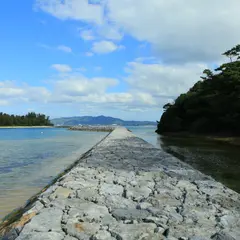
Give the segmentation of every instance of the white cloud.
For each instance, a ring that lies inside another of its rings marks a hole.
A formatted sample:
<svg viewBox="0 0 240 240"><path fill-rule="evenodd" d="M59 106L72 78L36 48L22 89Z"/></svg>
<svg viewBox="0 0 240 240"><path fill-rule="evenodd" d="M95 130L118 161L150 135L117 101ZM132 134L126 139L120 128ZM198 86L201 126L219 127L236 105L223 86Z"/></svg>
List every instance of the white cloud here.
<svg viewBox="0 0 240 240"><path fill-rule="evenodd" d="M113 52L117 50L118 49L122 49L122 46L118 46L112 42L110 41L99 41L101 42L97 42L93 43L92 50L94 52L100 54L105 54Z"/></svg>
<svg viewBox="0 0 240 240"><path fill-rule="evenodd" d="M92 30L82 30L81 32L80 30L80 35L83 40L88 41L94 40L95 38Z"/></svg>
<svg viewBox="0 0 240 240"><path fill-rule="evenodd" d="M208 66L201 64L195 64L173 65L166 65L158 63L151 63L133 62L129 62L126 71L128 75L125 80L131 87L132 91L142 92L146 93L150 95L142 95L146 100L153 103L154 101L159 103L167 99L176 98L180 94L187 91L196 81L200 80L200 76L202 72ZM151 95L154 98L150 98Z"/></svg>
<svg viewBox="0 0 240 240"><path fill-rule="evenodd" d="M6 106L10 103L6 100L4 100L0 99L0 106Z"/></svg>
<svg viewBox="0 0 240 240"><path fill-rule="evenodd" d="M69 47L64 45L60 45L56 48L59 50L67 53L71 53L72 51L73 50Z"/></svg>
<svg viewBox="0 0 240 240"><path fill-rule="evenodd" d="M54 87L55 91L59 94L73 96L85 96L89 94L104 94L106 90L110 87L116 86L119 82L115 79L107 78L95 78L89 79L82 75L76 75L78 76L71 75L67 76L62 80L59 80L55 82Z"/></svg>
<svg viewBox="0 0 240 240"><path fill-rule="evenodd" d="M221 58L220 53L240 42L240 33L239 28L240 16L238 10L240 6L239 0L231 0L231 4L226 0L199 1L185 0L184 3L178 0L173 0L169 1L163 0L120 0L107 0L92 4L85 0L37 0L37 4L38 8L60 19L72 19L90 22L97 23L98 27L94 28L100 35L106 39L115 40L120 40L124 34L129 34L138 40L150 43L153 47L155 54L160 56L163 62L177 63L188 62L208 62L217 61ZM112 51L116 50L116 45L108 44L106 52Z"/></svg>
<svg viewBox="0 0 240 240"><path fill-rule="evenodd" d="M13 102L32 102L39 101L43 102L47 101L49 96L50 96L50 93L46 88L42 87L29 86L28 84L24 83L20 84L16 84L16 82L12 81L3 81L1 82L0 83L0 99L1 105L5 105L9 104Z"/></svg>
<svg viewBox="0 0 240 240"><path fill-rule="evenodd" d="M77 20L99 24L103 23L103 9L101 5L95 4L91 4L86 0L36 0L36 8L48 13L56 17L57 18L64 20L70 19Z"/></svg>
<svg viewBox="0 0 240 240"><path fill-rule="evenodd" d="M120 31L119 30L116 26L112 26L108 24L105 24L101 26L100 27L98 30L99 34L103 37L107 39L114 40L121 40L123 38L124 34Z"/></svg>
<svg viewBox="0 0 240 240"><path fill-rule="evenodd" d="M72 70L72 69L69 65L63 64L54 64L50 67L52 68L59 72L64 73L73 71Z"/></svg>
<svg viewBox="0 0 240 240"><path fill-rule="evenodd" d="M53 65L52 67L63 73L50 81L51 85L51 91L43 87L34 87L24 83L18 85L14 82L10 81L0 82L0 104L3 105L14 102L33 102L63 104L82 104L84 103L89 104L95 109L115 109L119 111L142 112L158 112L164 104L175 99L179 94L186 91L198 80L201 72L208 66L200 64L167 65L155 62L147 62L139 61L128 62L125 70L127 75L124 80L127 85L127 90L119 92L119 84L121 83L118 79L102 77L89 78L76 72L77 69L71 72L67 72L72 70L70 66L58 64Z"/></svg>
<svg viewBox="0 0 240 240"><path fill-rule="evenodd" d="M239 28L240 16L238 11L240 7L240 0L227 0L197 1L187 0L183 2L178 0L167 1L165 0L131 0L107 0L108 10L108 18L138 40L147 41L152 44L156 52L159 53L162 59L167 62L185 62L214 61L219 59L220 53L236 44L240 42L240 35Z"/></svg>
<svg viewBox="0 0 240 240"><path fill-rule="evenodd" d="M37 42L37 46L48 50L57 50L62 51L68 53L72 53L72 49L69 47L64 45L54 46L50 46L46 44L38 43Z"/></svg>

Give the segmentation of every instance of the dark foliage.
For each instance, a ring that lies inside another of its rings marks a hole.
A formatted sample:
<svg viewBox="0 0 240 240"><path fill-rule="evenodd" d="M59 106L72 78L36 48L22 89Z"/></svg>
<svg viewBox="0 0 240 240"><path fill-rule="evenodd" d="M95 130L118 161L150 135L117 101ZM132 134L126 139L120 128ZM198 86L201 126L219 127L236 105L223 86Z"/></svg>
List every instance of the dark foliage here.
<svg viewBox="0 0 240 240"><path fill-rule="evenodd" d="M240 57L240 45L222 54L230 58L230 62L222 65L213 72L208 69L204 70L202 80L198 81L188 92L179 96L174 103L165 105L164 108L165 112L164 112L158 125L157 133L176 132L187 132L205 134L217 134L240 135Z"/></svg>
<svg viewBox="0 0 240 240"><path fill-rule="evenodd" d="M21 116L17 115L10 115L0 112L0 126L52 126L52 125L48 117L43 114L37 114L33 112L30 112L26 115Z"/></svg>

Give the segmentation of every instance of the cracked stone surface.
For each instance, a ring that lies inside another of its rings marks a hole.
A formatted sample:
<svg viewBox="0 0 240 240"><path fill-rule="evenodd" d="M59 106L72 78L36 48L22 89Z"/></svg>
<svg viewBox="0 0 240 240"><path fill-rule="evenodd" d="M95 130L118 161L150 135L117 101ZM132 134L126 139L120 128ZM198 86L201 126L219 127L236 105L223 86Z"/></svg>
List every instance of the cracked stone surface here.
<svg viewBox="0 0 240 240"><path fill-rule="evenodd" d="M27 220L23 227L13 229L5 235L3 239L32 240L86 240L146 240L150 239L155 240L167 239L172 240L240 240L240 196L235 192L159 149L155 148L141 139L136 137L125 128L117 128L106 138L80 159L75 167L39 196L33 207L22 216Z"/></svg>

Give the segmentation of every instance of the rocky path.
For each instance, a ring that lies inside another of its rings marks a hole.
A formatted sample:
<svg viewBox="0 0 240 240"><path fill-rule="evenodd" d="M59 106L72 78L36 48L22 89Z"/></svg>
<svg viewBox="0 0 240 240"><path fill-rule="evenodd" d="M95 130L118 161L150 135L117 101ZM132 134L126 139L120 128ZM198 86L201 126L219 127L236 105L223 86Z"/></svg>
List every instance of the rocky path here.
<svg viewBox="0 0 240 240"><path fill-rule="evenodd" d="M26 212L19 222L15 223L14 229L7 234L4 239L31 240L143 240L159 240L163 239L176 240L240 240L240 197L237 193L186 165L175 158L165 153L133 135L124 128L117 128L107 138L95 147L67 174L61 178L52 186L40 195L32 208Z"/></svg>

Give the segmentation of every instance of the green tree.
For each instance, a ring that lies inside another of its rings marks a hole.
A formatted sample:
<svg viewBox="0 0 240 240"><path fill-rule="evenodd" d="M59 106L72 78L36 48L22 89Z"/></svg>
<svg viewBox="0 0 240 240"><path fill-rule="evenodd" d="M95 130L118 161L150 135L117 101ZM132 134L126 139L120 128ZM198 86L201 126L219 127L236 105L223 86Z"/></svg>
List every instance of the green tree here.
<svg viewBox="0 0 240 240"><path fill-rule="evenodd" d="M213 72L207 68L203 72L205 76L202 76L203 81L201 80L195 83L193 87L187 92L181 95L175 100L174 104L166 104L164 107L164 112L158 124L157 132L160 133L185 131L204 134L219 134L240 135L240 68L240 45L238 45L223 54L230 58L230 63L224 63Z"/></svg>
<svg viewBox="0 0 240 240"><path fill-rule="evenodd" d="M45 114L37 114L34 112L29 112L28 114L20 116L18 115L9 115L5 113L0 112L0 126L52 126L51 121L50 123L49 117L44 115Z"/></svg>

